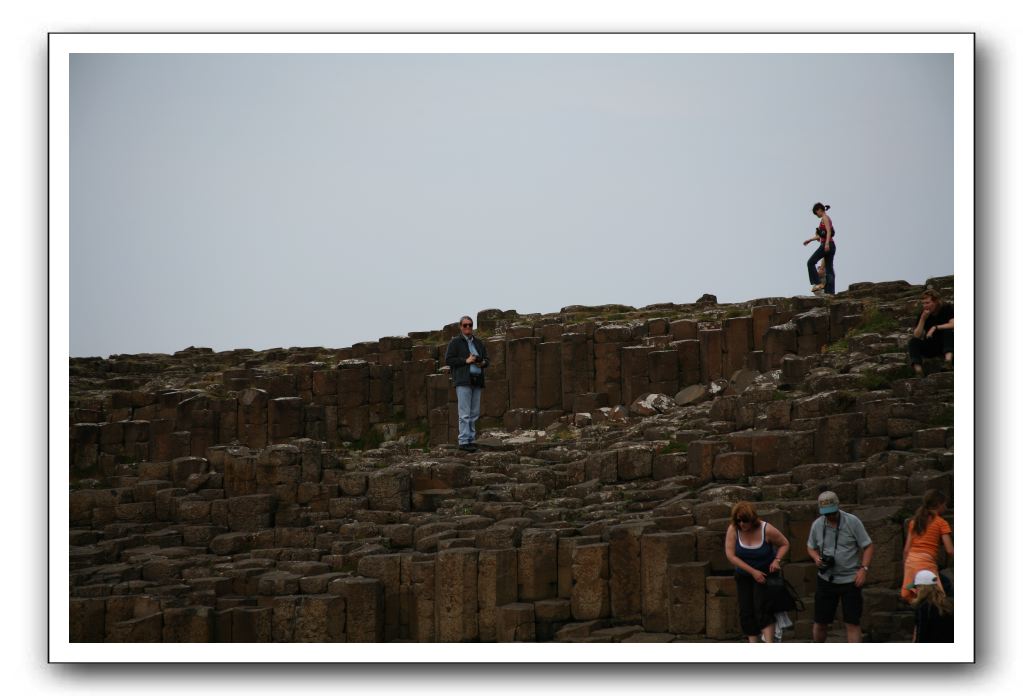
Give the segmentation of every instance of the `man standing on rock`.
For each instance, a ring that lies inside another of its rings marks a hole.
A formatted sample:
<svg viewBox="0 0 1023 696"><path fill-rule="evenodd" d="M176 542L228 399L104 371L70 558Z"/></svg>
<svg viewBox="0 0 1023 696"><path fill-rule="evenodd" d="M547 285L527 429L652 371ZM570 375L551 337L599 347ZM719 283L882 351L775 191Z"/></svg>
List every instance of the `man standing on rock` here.
<svg viewBox="0 0 1023 696"><path fill-rule="evenodd" d="M809 555L818 568L814 604L813 640L818 643L826 640L828 627L834 620L839 600L842 604L842 617L845 624L848 643L862 642L861 618L863 606L862 588L865 582L874 551L871 540L862 523L856 516L839 510L838 494L826 490L817 498L820 515L812 524L807 544Z"/></svg>
<svg viewBox="0 0 1023 696"><path fill-rule="evenodd" d="M461 450L472 452L477 449L474 443L476 436L475 425L480 415L481 392L484 386L484 369L489 365L484 344L472 335L473 321L469 316L463 316L459 322L461 335L452 339L447 348L445 362L451 369L451 374L456 390L459 421L458 443Z"/></svg>

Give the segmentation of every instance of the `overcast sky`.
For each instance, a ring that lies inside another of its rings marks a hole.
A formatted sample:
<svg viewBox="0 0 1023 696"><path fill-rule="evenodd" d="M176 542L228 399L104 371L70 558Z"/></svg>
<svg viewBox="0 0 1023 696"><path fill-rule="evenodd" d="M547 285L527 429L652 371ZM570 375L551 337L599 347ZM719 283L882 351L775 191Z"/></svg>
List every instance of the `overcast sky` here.
<svg viewBox="0 0 1023 696"><path fill-rule="evenodd" d="M486 307L548 313L570 304L690 302L709 291L725 302L806 293L813 202L831 204L838 251L835 262L839 292L853 282L904 279L916 283L953 272L953 65L951 55L342 55L75 55L70 62L70 339L72 356L175 351L193 345L217 349L347 345L388 335L434 329Z"/></svg>

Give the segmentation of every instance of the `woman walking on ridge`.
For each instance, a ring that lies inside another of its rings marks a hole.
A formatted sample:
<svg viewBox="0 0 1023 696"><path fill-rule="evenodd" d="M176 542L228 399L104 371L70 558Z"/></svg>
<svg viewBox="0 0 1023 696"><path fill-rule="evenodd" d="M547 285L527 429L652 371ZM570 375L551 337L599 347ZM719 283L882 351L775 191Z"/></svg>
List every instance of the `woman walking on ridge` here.
<svg viewBox="0 0 1023 696"><path fill-rule="evenodd" d="M738 502L732 508L730 516L731 522L726 532L725 551L727 559L735 568L735 577L741 627L749 642L754 643L759 641L762 633L765 642L770 643L774 641L775 625L775 611L767 583L767 577L780 572L781 561L789 549L789 542L779 530L759 518L753 505L748 502Z"/></svg>
<svg viewBox="0 0 1023 696"><path fill-rule="evenodd" d="M937 562L939 545L943 546L948 556L952 556L953 550L950 524L940 516L946 511L946 496L940 490L932 489L924 494L923 501L912 519L908 521L906 539L903 551L904 573L901 595L905 601L912 602L915 596L915 578L920 571L927 570L937 577L939 573ZM939 587L943 588L938 579Z"/></svg>
<svg viewBox="0 0 1023 696"><path fill-rule="evenodd" d="M836 247L833 239L835 232L831 219L826 213L831 207L818 202L813 205L812 212L821 220L815 232L815 236L802 242L804 246L815 241L819 242L819 247L810 258L807 263L812 293L823 289L825 294L835 294L834 256L836 251ZM825 281L820 284L815 264L823 258L825 265Z"/></svg>

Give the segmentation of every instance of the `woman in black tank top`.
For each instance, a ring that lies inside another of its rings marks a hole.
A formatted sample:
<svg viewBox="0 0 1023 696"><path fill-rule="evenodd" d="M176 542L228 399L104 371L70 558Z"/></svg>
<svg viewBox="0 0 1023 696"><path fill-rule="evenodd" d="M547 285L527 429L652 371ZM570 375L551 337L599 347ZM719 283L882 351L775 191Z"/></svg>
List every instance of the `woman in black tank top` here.
<svg viewBox="0 0 1023 696"><path fill-rule="evenodd" d="M736 591L739 610L740 625L749 642L759 642L762 633L766 642L773 642L775 627L775 611L767 584L767 576L780 572L782 559L789 549L789 543L783 534L770 524L760 520L752 503L741 500L733 506L725 540L725 553L728 560L735 568Z"/></svg>

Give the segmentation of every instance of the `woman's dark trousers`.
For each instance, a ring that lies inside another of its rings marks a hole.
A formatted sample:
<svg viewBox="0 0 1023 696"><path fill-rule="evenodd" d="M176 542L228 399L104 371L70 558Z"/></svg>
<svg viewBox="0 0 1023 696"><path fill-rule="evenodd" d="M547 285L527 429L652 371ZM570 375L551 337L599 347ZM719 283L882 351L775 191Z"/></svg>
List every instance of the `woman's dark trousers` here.
<svg viewBox="0 0 1023 696"><path fill-rule="evenodd" d="M751 576L735 574L740 624L745 636L759 635L763 629L775 623L774 612L770 605L770 595L765 584L757 583Z"/></svg>

